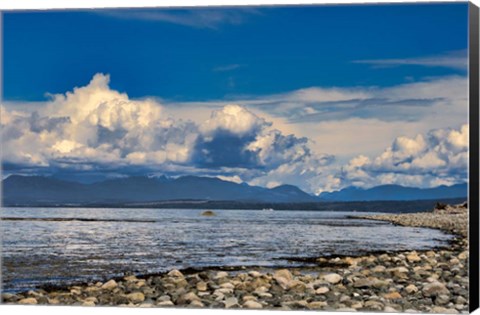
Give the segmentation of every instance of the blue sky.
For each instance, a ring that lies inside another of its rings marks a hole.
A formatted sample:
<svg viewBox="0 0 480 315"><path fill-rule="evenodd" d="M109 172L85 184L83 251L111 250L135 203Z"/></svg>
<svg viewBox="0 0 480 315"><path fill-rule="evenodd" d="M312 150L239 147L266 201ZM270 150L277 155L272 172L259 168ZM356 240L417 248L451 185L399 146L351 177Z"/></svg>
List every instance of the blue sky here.
<svg viewBox="0 0 480 315"><path fill-rule="evenodd" d="M6 172L43 173L61 176L123 176L133 174L197 174L270 187L284 183L295 184L312 193L341 188L349 185L364 186L392 183L423 187L460 182L466 179L466 167L462 162L469 147L462 146L467 118L467 3L443 4L273 7L107 10L30 12L3 13L4 120L2 126L4 146L13 150L4 154L3 162ZM38 146L21 149L28 141L38 142Z"/></svg>
<svg viewBox="0 0 480 315"><path fill-rule="evenodd" d="M315 6L281 8L162 10L135 10L68 12L41 12L7 13L4 17L4 38L5 74L4 97L8 100L43 100L45 92L60 93L87 83L96 72L109 73L112 77L112 88L128 92L131 97L157 96L162 98L182 100L206 100L238 95L257 95L278 93L313 86L389 86L424 77L451 74L464 74L463 70L441 67L388 67L372 70L369 64L355 63L355 61L395 58L414 58L439 55L467 48L467 4L419 5Z"/></svg>

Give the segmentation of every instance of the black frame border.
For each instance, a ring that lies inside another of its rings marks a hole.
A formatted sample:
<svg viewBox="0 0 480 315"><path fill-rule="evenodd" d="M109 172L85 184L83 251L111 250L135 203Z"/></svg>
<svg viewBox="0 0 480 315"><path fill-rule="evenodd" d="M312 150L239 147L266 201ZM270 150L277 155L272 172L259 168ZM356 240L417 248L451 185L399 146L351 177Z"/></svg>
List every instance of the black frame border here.
<svg viewBox="0 0 480 315"><path fill-rule="evenodd" d="M470 117L469 130L469 202L469 248L470 252L469 259L469 311L472 312L479 307L479 214L479 118L479 8L471 2L469 4L469 113Z"/></svg>

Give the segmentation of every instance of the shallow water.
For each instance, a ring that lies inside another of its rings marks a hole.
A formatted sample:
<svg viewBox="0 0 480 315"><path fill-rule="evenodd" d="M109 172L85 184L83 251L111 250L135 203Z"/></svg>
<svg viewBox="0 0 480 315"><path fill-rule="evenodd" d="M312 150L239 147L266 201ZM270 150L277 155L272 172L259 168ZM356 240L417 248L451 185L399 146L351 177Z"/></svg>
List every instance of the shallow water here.
<svg viewBox="0 0 480 315"><path fill-rule="evenodd" d="M303 263L289 261L286 257L315 257L333 255L353 255L373 251L388 251L412 249L425 249L446 245L451 236L437 230L396 226L385 222L347 218L352 212L286 211L230 210L214 210L217 216L209 217L201 216L202 210L54 208L3 208L2 217L8 219L1 222L3 231L2 268L3 287L5 291L21 291L47 284L66 284L74 282L99 280L129 272L142 274L160 272L175 268L222 266L297 266Z"/></svg>

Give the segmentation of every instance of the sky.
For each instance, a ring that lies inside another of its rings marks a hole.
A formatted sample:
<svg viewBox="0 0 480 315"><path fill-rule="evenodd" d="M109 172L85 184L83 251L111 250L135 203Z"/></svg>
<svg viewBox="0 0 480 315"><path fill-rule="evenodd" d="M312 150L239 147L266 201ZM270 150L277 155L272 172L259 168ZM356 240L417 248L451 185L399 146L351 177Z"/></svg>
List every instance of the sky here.
<svg viewBox="0 0 480 315"><path fill-rule="evenodd" d="M60 178L90 182L107 178L137 175L189 175L212 176L231 181L269 187L291 183L312 194L341 189L348 186L369 187L385 184L426 187L466 182L468 166L468 88L467 59L468 3L443 4L345 5L171 9L121 9L70 11L7 12L3 16L3 91L1 125L3 153L2 160L3 174L53 175Z"/></svg>

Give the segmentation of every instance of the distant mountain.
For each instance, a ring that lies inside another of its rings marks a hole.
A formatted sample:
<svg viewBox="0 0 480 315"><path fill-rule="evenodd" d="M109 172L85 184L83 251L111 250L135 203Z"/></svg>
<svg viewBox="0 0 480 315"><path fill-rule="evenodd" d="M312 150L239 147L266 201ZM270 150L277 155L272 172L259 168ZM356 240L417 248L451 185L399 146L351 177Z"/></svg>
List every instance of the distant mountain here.
<svg viewBox="0 0 480 315"><path fill-rule="evenodd" d="M318 201L317 197L308 194L295 186L285 185L271 189L243 184L239 184L214 178L191 176L186 176L173 179L162 177L158 178L138 177L131 177L107 180L91 184L71 182L48 177L11 175L2 182L2 196L4 205L47 205L70 204L118 204L141 203L171 200L197 200L220 201L264 202L283 203L314 202Z"/></svg>
<svg viewBox="0 0 480 315"><path fill-rule="evenodd" d="M319 199L323 201L372 201L376 200L389 201L420 200L427 200L457 198L466 198L468 194L468 185L466 183L450 186L440 186L433 188L421 189L423 188L406 187L398 185L387 185L377 186L369 189L365 189L354 187L348 187L339 191L331 192L324 192L319 195Z"/></svg>

